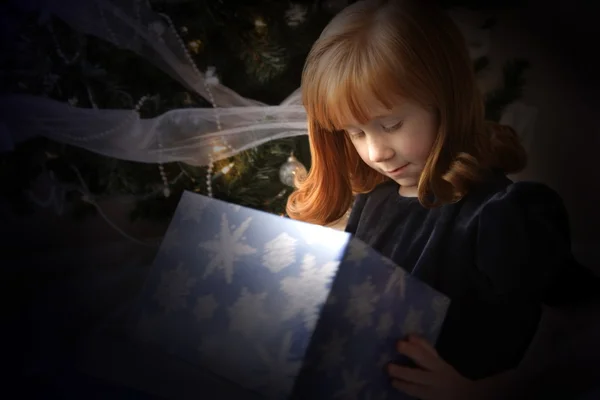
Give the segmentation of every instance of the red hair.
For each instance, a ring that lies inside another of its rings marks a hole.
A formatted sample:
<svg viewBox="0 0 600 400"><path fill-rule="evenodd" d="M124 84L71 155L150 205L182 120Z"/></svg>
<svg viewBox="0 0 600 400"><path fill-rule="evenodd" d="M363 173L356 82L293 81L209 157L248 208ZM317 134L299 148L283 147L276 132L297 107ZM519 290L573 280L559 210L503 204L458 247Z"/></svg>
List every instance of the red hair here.
<svg viewBox="0 0 600 400"><path fill-rule="evenodd" d="M288 198L287 213L291 218L318 224L328 224L341 218L351 206L355 194L369 192L388 178L375 171L363 162L342 129L346 122L353 119L365 124L371 116L368 108L377 103L391 109L396 98L401 97L415 101L422 106L434 109L439 119L438 133L418 184L418 198L425 207L434 207L460 200L473 182L480 180L485 169L499 168L508 173L518 172L526 165L526 154L513 129L484 120L484 101L478 87L466 44L459 30L445 13L425 0L367 1L354 3L335 16L312 47L305 64L301 84L303 103L307 113L312 167L306 179L298 184L298 189ZM429 195L433 195L435 202L429 202Z"/></svg>

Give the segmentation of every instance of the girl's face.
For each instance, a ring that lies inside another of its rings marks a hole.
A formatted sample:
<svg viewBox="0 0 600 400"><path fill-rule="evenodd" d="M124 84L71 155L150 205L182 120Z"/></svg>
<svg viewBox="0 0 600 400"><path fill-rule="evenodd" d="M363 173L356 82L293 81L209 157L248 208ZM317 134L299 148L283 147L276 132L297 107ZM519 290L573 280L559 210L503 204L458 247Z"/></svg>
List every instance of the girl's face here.
<svg viewBox="0 0 600 400"><path fill-rule="evenodd" d="M424 168L438 130L438 122L435 113L431 110L423 108L412 102L403 100L390 109L380 106L373 107L370 111L371 118L364 126L354 122L346 125L344 130L351 140L362 160L373 169L391 178L400 185L399 195L410 197L416 197L419 178Z"/></svg>

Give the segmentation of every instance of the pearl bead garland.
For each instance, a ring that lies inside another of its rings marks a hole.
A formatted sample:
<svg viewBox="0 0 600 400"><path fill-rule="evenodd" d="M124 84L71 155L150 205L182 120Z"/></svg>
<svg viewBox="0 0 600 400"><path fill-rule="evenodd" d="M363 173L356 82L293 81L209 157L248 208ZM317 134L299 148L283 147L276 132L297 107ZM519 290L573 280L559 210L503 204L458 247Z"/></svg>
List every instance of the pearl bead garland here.
<svg viewBox="0 0 600 400"><path fill-rule="evenodd" d="M200 77L209 96L209 100L215 112L215 117L217 125L217 129L221 131L222 127L217 105L210 86L218 84L218 79L214 74L214 68L209 68L206 74L202 74L198 69L181 37L179 36L171 19L168 15L160 14L167 22L171 30L178 42L190 65L196 74ZM209 197L213 197L212 178L214 170L214 159L212 154L209 154L209 162L206 177L206 181L207 193ZM170 194L170 190L168 187L168 183L162 163L159 163L159 169L165 185L165 196L168 197L166 194ZM227 142L224 137L221 137L223 143L230 151L233 148ZM159 143L159 148L162 149L162 143Z"/></svg>
<svg viewBox="0 0 600 400"><path fill-rule="evenodd" d="M218 79L214 74L214 67L209 67L208 71L204 75L199 71L181 37L179 36L171 19L168 15L159 13L167 22L186 58L193 70L201 79L208 94L210 102L215 112L215 118L218 130L221 131L222 127L218 107L215 101L211 88L212 85L218 85ZM165 170L162 158L163 152L163 139L160 133L158 137L159 159L158 167L163 185L163 195L168 198L171 193L170 185ZM111 129L84 138L62 134L63 137L80 142L85 142L101 138L110 134L122 128L132 120L127 117L122 123ZM70 60L64 53L60 47L54 31L49 23L48 28L52 36L58 56L68 65L73 64L81 55L78 51ZM209 154L209 160L206 177L206 181L207 193L209 197L213 197L212 179L214 170L214 158L212 154ZM116 36L107 23L103 8L98 3L98 8L100 13L100 17L103 21L109 35L114 43L117 44ZM149 97L144 95L138 102L134 108L131 118L135 118L136 114L138 115L141 108ZM139 22L141 19L139 4L140 0L137 0L135 13ZM224 137L221 137L222 143L228 150L233 150ZM184 173L194 182L196 181L180 167ZM149 8L151 6L146 2Z"/></svg>

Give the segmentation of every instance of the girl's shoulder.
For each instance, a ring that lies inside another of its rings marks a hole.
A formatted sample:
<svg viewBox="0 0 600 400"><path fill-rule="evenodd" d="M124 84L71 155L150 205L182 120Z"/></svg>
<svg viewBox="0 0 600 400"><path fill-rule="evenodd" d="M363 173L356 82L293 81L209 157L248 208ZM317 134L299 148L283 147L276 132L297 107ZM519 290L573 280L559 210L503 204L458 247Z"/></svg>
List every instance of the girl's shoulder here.
<svg viewBox="0 0 600 400"><path fill-rule="evenodd" d="M463 200L462 208L464 212L471 213L478 219L478 223L498 224L505 225L507 220L519 219L519 225L541 223L547 225L550 221L556 227L568 233L569 227L568 214L562 198L556 191L546 184L540 182L526 181L514 182L502 174L497 174L488 180L475 187Z"/></svg>
<svg viewBox="0 0 600 400"><path fill-rule="evenodd" d="M492 292L506 293L524 290L525 295L551 302L550 297L554 297L560 302L555 294L562 292L556 290L560 276L582 276L586 273L576 261L571 250L571 238L568 214L560 195L546 184L535 182L513 182L506 177L501 177L479 186L463 199L464 203L461 212L471 216L469 223L474 234L476 248L475 261L480 271L486 275ZM574 288L581 286L582 279L574 279L577 283L569 286Z"/></svg>

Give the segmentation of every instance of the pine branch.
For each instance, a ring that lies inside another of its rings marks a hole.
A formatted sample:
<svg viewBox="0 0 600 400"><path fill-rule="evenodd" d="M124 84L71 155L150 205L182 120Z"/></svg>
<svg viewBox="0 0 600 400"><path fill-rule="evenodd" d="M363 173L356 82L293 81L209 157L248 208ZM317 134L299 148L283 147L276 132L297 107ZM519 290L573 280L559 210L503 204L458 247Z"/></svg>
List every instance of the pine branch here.
<svg viewBox="0 0 600 400"><path fill-rule="evenodd" d="M240 57L244 61L246 74L254 79L258 84L264 85L279 75L286 69L289 57L285 48L279 45L270 37L265 37L255 34L250 34L243 48L242 46Z"/></svg>

